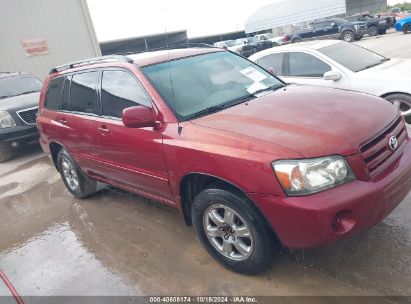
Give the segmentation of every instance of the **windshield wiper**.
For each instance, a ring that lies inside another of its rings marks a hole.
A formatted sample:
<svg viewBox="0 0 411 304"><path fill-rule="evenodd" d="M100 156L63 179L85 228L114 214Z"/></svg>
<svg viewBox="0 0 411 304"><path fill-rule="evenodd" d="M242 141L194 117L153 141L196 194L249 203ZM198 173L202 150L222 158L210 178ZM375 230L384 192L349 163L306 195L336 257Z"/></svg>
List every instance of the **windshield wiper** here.
<svg viewBox="0 0 411 304"><path fill-rule="evenodd" d="M195 118L209 114L211 114L222 110L226 108L227 106L224 104L220 104L222 105L214 106L210 107L200 111L192 114L185 118L187 119L184 120L189 120Z"/></svg>
<svg viewBox="0 0 411 304"><path fill-rule="evenodd" d="M281 85L275 84L277 85L273 85L263 89L260 89L250 94L253 95L254 95L254 96L266 91L274 91L279 89L285 86Z"/></svg>
<svg viewBox="0 0 411 304"><path fill-rule="evenodd" d="M29 91L23 92L19 94L18 94L14 96L18 96L32 93L39 92L38 90L31 90L33 91Z"/></svg>
<svg viewBox="0 0 411 304"><path fill-rule="evenodd" d="M385 58L376 63L369 65L364 68L357 71L357 72L361 71L377 66L390 60L389 58Z"/></svg>

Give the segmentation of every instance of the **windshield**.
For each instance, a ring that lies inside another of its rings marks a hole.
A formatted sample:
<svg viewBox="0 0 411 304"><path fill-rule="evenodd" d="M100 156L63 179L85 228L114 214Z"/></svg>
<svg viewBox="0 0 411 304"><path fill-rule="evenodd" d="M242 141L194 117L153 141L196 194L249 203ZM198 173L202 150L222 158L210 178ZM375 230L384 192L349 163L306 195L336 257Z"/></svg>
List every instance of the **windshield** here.
<svg viewBox="0 0 411 304"><path fill-rule="evenodd" d="M253 98L257 91L282 87L284 84L272 75L253 63L241 57L228 52L215 52L148 66L142 69L146 74L162 97L173 110L180 120L186 120L194 117L199 113L207 109L211 108L227 106L246 101L249 98Z"/></svg>
<svg viewBox="0 0 411 304"><path fill-rule="evenodd" d="M382 63L388 60L388 59L378 54L361 47L355 45L350 43L341 42L325 47L324 47L317 50L352 71L357 72L373 67Z"/></svg>
<svg viewBox="0 0 411 304"><path fill-rule="evenodd" d="M19 76L4 78L0 78L0 99L29 93L36 92L40 91L42 86L42 82L36 78L32 76L28 75Z"/></svg>

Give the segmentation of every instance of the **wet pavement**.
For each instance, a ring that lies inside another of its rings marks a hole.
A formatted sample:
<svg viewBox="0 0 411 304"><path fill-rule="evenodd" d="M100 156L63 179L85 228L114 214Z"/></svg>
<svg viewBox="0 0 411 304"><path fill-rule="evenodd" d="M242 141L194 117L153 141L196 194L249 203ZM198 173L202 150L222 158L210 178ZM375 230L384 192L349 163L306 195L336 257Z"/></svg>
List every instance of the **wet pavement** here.
<svg viewBox="0 0 411 304"><path fill-rule="evenodd" d="M281 257L265 274L251 277L240 275L226 270L209 257L195 237L193 230L185 225L177 211L135 195L114 189L107 189L85 200L75 199L69 194L50 160L42 154L40 148L34 147L21 153L14 159L0 166L0 267L23 297L55 295L222 295L315 295L328 296L333 295L348 296L352 295L411 296L411 195L384 221L371 229L349 239L330 245L305 251L293 250L283 250ZM405 299L374 298L370 303L394 303ZM9 291L0 280L0 296L10 295ZM299 303L301 300L285 299L283 303Z"/></svg>
<svg viewBox="0 0 411 304"><path fill-rule="evenodd" d="M191 228L185 226L177 211L140 197L115 189L105 190L85 200L75 199L69 194L50 160L39 151L23 156L0 168L0 268L5 272L20 294L24 296L49 295L234 295L240 293L244 295L411 295L411 195L386 220L375 227L350 239L325 247L303 251L284 250L280 259L264 274L252 277L235 274L223 268L211 259L198 242ZM8 291L0 286L0 295L6 295Z"/></svg>

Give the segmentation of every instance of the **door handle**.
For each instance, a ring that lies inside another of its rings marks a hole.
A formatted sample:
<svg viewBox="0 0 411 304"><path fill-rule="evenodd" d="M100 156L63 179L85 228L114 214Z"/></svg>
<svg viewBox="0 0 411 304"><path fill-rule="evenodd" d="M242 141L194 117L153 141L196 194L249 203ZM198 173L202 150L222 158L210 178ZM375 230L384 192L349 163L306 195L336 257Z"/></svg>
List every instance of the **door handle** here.
<svg viewBox="0 0 411 304"><path fill-rule="evenodd" d="M106 126L102 126L102 127L97 128L100 133L104 135L110 133L110 131Z"/></svg>
<svg viewBox="0 0 411 304"><path fill-rule="evenodd" d="M58 120L61 124L66 125L67 123L67 122L66 118L62 118Z"/></svg>

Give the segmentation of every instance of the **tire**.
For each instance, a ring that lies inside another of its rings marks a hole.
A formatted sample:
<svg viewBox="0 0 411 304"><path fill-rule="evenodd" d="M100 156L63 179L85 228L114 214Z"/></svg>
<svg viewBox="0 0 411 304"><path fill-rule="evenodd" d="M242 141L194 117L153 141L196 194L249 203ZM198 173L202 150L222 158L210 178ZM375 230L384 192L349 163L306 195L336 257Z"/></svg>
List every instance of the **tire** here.
<svg viewBox="0 0 411 304"><path fill-rule="evenodd" d="M370 26L367 31L369 36L377 36L378 34L378 28L375 26Z"/></svg>
<svg viewBox="0 0 411 304"><path fill-rule="evenodd" d="M303 40L299 37L296 37L292 39L291 42L292 43L298 43L302 41Z"/></svg>
<svg viewBox="0 0 411 304"><path fill-rule="evenodd" d="M411 33L411 24L408 24L404 25L403 29L403 33L406 34L407 34Z"/></svg>
<svg viewBox="0 0 411 304"><path fill-rule="evenodd" d="M383 29L379 31L379 35L385 35L387 32L387 30L385 29Z"/></svg>
<svg viewBox="0 0 411 304"><path fill-rule="evenodd" d="M266 270L273 260L274 256L279 254L281 246L275 239L274 235L264 219L250 202L240 194L229 190L224 190L224 187L213 186L203 191L196 196L193 202L191 215L194 229L199 239L204 247L213 258L225 267L236 272L244 274L252 275L260 273ZM250 236L238 237L238 231L243 231L248 229ZM206 227L206 224L210 227L209 231Z"/></svg>
<svg viewBox="0 0 411 304"><path fill-rule="evenodd" d="M79 168L73 159L65 149L61 149L57 156L57 166L63 181L66 187L72 195L78 198L85 198L91 195L96 192L97 188L97 181L91 179L85 175L83 171Z"/></svg>
<svg viewBox="0 0 411 304"><path fill-rule="evenodd" d="M355 36L353 32L351 30L348 30L344 31L341 35L341 39L346 42L350 42L354 41Z"/></svg>
<svg viewBox="0 0 411 304"><path fill-rule="evenodd" d="M411 113L411 95L400 93L395 93L397 94L392 94L385 97L385 99L394 105L402 114L408 111ZM411 115L406 114L407 115L403 115L406 123L408 127L411 127Z"/></svg>
<svg viewBox="0 0 411 304"><path fill-rule="evenodd" d="M7 161L11 159L13 155L12 151L0 151L0 163L6 162Z"/></svg>
<svg viewBox="0 0 411 304"><path fill-rule="evenodd" d="M277 47L280 45L278 43L274 42L272 43L272 47Z"/></svg>

